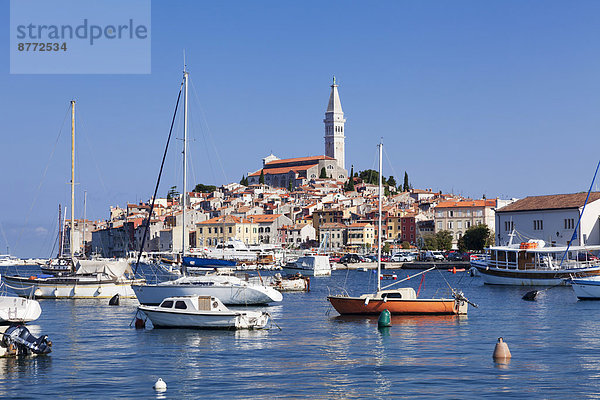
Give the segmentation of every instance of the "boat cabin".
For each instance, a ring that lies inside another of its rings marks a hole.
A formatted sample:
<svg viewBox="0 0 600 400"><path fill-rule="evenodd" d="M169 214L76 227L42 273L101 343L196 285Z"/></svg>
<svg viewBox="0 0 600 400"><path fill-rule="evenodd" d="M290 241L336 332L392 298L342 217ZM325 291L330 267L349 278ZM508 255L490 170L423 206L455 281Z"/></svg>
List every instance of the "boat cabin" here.
<svg viewBox="0 0 600 400"><path fill-rule="evenodd" d="M598 257L592 253L600 249L600 246L571 246L567 251L567 247L544 247L535 242L524 242L519 245L515 245L494 247L489 247L487 255L487 266L493 268L517 270L549 270L589 267L599 264Z"/></svg>
<svg viewBox="0 0 600 400"><path fill-rule="evenodd" d="M170 297L163 300L159 306L162 309L186 311L227 311L225 307L219 299L211 296L183 296L179 297Z"/></svg>
<svg viewBox="0 0 600 400"><path fill-rule="evenodd" d="M377 292L376 298L386 301L389 299L398 300L400 299L405 300L413 300L417 299L415 290L411 287L403 287L403 288L384 290ZM360 297L363 298L371 297L372 295L367 294Z"/></svg>

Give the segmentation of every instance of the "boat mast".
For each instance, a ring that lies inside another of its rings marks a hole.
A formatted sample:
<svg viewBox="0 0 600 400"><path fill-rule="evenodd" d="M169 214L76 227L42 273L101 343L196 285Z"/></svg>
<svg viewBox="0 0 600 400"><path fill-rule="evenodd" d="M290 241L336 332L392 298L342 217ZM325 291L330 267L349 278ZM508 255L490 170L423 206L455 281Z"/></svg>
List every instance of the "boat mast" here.
<svg viewBox="0 0 600 400"><path fill-rule="evenodd" d="M381 280L380 276L381 272L381 248L382 226L382 194L383 190L382 179L382 142L380 142L379 146L379 193L378 216L378 251L377 274L377 291L379 292L381 289Z"/></svg>
<svg viewBox="0 0 600 400"><path fill-rule="evenodd" d="M188 76L189 74L186 70L184 64L184 128L183 151L183 179L182 202L182 250L181 261L183 270L183 257L185 256L186 248L186 224L185 220L186 210L186 198L187 176L187 148L188 110Z"/></svg>
<svg viewBox="0 0 600 400"><path fill-rule="evenodd" d="M70 251L71 259L74 259L74 201L75 193L74 189L75 185L74 183L75 167L75 102L73 99L71 102L72 129L71 142L71 216L70 239Z"/></svg>
<svg viewBox="0 0 600 400"><path fill-rule="evenodd" d="M58 258L62 257L63 245L63 240L62 223L61 206L59 203L58 212L59 210L58 217L58 237L59 245L58 254Z"/></svg>

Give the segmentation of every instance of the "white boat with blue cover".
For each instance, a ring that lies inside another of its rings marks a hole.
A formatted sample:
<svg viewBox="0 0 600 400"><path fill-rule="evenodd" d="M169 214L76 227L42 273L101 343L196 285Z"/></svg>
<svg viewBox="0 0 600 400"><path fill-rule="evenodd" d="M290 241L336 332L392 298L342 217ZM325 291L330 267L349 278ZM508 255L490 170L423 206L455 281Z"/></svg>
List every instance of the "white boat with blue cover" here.
<svg viewBox="0 0 600 400"><path fill-rule="evenodd" d="M298 273L305 276L327 276L331 275L331 265L328 256L322 255L306 255L298 258L296 261L287 263L283 268L284 272L291 274L296 274Z"/></svg>

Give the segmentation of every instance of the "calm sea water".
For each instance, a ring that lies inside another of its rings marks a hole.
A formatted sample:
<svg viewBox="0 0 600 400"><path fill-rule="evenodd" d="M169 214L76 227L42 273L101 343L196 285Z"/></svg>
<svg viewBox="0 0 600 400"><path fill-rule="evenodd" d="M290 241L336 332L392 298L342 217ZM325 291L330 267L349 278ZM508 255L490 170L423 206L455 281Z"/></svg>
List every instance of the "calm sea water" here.
<svg viewBox="0 0 600 400"><path fill-rule="evenodd" d="M42 317L29 327L36 334L47 334L53 342L53 353L49 356L26 359L0 359L0 399L57 398L248 398L257 399L284 398L453 398L468 399L491 398L600 398L600 322L598 316L600 302L577 301L570 287L557 287L544 292L535 302L522 301L521 297L529 288L484 286L479 278L473 278L464 273L429 271L421 289L421 297L444 293L445 280L461 288L479 308L470 307L468 317L392 317L393 326L382 330L377 329L377 318L341 317L328 305L326 295L344 285L351 294L358 294L374 286L373 273L360 271L335 271L331 277L313 278L309 293L285 293L283 303L266 308L280 327L264 331L137 330L130 327L137 305L136 300L123 300L118 307L109 307L106 300L41 300ZM492 359L495 342L502 335L514 356L508 364L498 365ZM157 393L151 388L159 376L168 384L167 392ZM407 284L417 288L421 279L413 278ZM407 274L397 270L400 277Z"/></svg>

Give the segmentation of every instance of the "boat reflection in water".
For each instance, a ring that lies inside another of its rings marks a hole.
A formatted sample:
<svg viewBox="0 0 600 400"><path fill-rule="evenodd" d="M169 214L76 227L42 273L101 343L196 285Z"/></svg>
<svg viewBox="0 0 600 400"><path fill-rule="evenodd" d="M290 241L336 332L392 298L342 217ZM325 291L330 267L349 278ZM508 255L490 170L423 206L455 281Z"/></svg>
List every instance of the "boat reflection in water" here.
<svg viewBox="0 0 600 400"><path fill-rule="evenodd" d="M391 314L391 329L395 326L418 326L441 325L454 325L467 322L467 315L395 315ZM377 326L378 322L378 316L374 315L341 315L331 318L332 321L340 323L357 323Z"/></svg>

